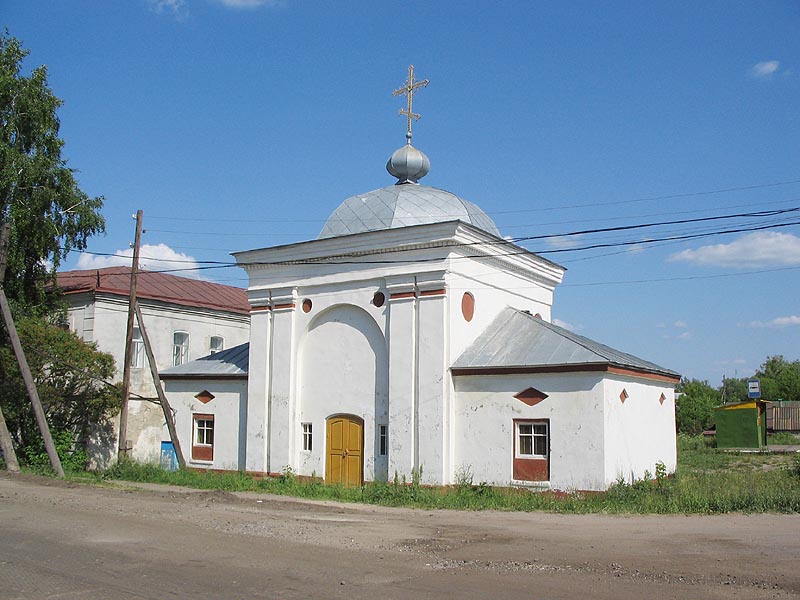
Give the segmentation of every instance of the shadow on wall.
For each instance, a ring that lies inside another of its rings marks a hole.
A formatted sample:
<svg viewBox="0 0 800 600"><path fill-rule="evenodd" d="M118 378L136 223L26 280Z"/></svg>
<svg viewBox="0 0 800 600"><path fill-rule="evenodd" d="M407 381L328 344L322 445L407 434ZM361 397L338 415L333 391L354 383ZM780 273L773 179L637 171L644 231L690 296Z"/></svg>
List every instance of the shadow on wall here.
<svg viewBox="0 0 800 600"><path fill-rule="evenodd" d="M100 423L94 424L86 445L86 450L89 457L89 468L93 470L106 468L116 460L117 454L117 433L113 418Z"/></svg>

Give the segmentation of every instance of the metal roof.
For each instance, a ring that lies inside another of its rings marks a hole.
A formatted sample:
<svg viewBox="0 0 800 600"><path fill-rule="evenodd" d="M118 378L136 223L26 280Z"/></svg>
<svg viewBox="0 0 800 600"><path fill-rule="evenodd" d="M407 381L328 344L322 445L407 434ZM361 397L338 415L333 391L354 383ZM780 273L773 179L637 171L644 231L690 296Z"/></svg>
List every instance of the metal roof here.
<svg viewBox="0 0 800 600"><path fill-rule="evenodd" d="M318 237L320 239L368 231L398 228L407 226L455 220L462 220L500 238L500 233L494 222L475 204L444 190L412 183L404 183L390 186L348 198L332 213Z"/></svg>
<svg viewBox="0 0 800 600"><path fill-rule="evenodd" d="M182 306L219 310L241 314L249 314L249 306L246 289L162 273L141 270L137 279L137 297L144 299L155 300ZM65 294L89 292L129 296L131 267L119 267L70 271L57 273L56 285Z"/></svg>
<svg viewBox="0 0 800 600"><path fill-rule="evenodd" d="M506 307L453 364L452 369L477 369L540 367L576 367L592 365L607 365L673 377L680 377L678 373L597 342L519 310Z"/></svg>
<svg viewBox="0 0 800 600"><path fill-rule="evenodd" d="M211 378L218 377L247 376L249 365L249 343L245 343L181 365L165 369L160 374L161 378L180 377L207 377Z"/></svg>

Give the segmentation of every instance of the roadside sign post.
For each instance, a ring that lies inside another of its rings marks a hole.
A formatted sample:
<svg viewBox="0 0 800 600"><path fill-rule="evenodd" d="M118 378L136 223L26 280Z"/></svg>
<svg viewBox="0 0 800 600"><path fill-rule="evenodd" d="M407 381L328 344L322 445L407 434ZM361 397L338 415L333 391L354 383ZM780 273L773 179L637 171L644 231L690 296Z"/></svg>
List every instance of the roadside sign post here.
<svg viewBox="0 0 800 600"><path fill-rule="evenodd" d="M747 381L748 391L748 398L753 399L757 399L761 397L760 379L750 379Z"/></svg>

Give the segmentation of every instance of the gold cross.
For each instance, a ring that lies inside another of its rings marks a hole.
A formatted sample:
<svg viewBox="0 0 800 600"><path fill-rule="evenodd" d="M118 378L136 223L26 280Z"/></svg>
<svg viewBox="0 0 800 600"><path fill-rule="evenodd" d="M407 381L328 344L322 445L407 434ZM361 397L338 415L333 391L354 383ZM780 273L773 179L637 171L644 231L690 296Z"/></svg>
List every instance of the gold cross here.
<svg viewBox="0 0 800 600"><path fill-rule="evenodd" d="M412 111L413 95L416 89L428 86L429 80L427 79L415 82L414 79L414 68L411 64L408 69L408 78L403 87L398 89L393 92L393 96L407 95L407 109L399 109L399 114L407 116L407 132L406 136L409 144L411 143L412 129L413 118L419 120L420 116Z"/></svg>

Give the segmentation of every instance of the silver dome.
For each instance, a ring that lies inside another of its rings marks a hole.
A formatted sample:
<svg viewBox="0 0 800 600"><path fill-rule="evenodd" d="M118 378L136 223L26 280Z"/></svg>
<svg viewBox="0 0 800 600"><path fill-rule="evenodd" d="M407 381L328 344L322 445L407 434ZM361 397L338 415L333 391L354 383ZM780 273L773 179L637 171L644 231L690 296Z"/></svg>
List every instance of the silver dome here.
<svg viewBox="0 0 800 600"><path fill-rule="evenodd" d="M318 237L320 239L377 230L398 228L413 225L459 220L473 225L500 238L500 233L493 221L475 204L444 190L412 183L397 184L348 198L332 213Z"/></svg>
<svg viewBox="0 0 800 600"><path fill-rule="evenodd" d="M430 162L428 157L409 143L394 152L388 161L386 167L388 172L392 175L397 178L399 183L416 183L430 171Z"/></svg>

